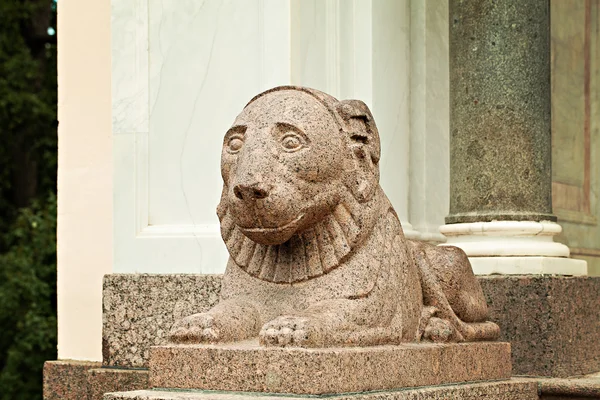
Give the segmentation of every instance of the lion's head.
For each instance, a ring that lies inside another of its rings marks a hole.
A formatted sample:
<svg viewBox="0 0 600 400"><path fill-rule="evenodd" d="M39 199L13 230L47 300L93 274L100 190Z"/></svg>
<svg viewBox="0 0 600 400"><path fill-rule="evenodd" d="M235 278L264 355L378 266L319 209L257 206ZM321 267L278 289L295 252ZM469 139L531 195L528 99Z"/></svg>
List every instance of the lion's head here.
<svg viewBox="0 0 600 400"><path fill-rule="evenodd" d="M371 229L378 211L374 200L378 193L380 147L378 131L369 109L363 102L355 100L341 101L317 90L291 86L283 86L266 91L253 98L244 108L226 134L223 143L221 168L224 185L218 212L221 222L222 234L231 255L237 264L253 275L276 282L289 282L306 279L322 274L339 263L359 241L362 231ZM299 271L289 271L279 268L286 259L291 264L307 264ZM315 247L315 253L311 254L310 247Z"/></svg>

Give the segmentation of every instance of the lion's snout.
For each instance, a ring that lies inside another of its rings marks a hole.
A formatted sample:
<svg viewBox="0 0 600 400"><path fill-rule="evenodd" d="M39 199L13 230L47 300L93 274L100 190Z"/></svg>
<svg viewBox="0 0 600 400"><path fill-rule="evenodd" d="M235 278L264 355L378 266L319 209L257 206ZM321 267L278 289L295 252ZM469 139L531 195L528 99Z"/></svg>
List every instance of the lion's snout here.
<svg viewBox="0 0 600 400"><path fill-rule="evenodd" d="M268 183L263 181L242 179L237 180L232 183L228 196L231 214L236 224L246 236L259 243L266 244L279 244L288 240L296 231L302 215L302 209L297 207L300 201L290 201L290 197L296 199L296 191L284 184L282 185L278 182ZM255 183L244 183L249 181Z"/></svg>
<svg viewBox="0 0 600 400"><path fill-rule="evenodd" d="M250 201L264 199L268 197L272 189L272 186L267 184L261 183L255 183L251 184L238 184L234 186L233 191L235 196L239 199L245 201Z"/></svg>

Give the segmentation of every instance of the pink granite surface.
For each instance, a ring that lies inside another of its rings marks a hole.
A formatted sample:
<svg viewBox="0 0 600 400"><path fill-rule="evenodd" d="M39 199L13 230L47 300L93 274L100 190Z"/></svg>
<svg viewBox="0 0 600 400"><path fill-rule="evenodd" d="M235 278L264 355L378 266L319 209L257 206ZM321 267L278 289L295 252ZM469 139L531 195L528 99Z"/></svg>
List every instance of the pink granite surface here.
<svg viewBox="0 0 600 400"><path fill-rule="evenodd" d="M43 400L101 400L105 392L129 391L148 388L148 370L136 369L101 368L101 363L95 362L68 360L58 360L54 361L47 361L44 365L44 372L43 381L44 387Z"/></svg>
<svg viewBox="0 0 600 400"><path fill-rule="evenodd" d="M232 344L218 345L173 345L153 347L150 352L150 386L156 388L171 388L309 394L346 393L445 384L461 382L506 379L511 377L510 344L500 342L480 342L453 344L412 344L362 347L308 349L302 348L261 348L256 341L247 341Z"/></svg>
<svg viewBox="0 0 600 400"><path fill-rule="evenodd" d="M79 400L88 398L88 384L87 379L89 370L100 367L100 363L94 362L67 360L56 360L52 361L46 361L44 365L43 380L43 400Z"/></svg>

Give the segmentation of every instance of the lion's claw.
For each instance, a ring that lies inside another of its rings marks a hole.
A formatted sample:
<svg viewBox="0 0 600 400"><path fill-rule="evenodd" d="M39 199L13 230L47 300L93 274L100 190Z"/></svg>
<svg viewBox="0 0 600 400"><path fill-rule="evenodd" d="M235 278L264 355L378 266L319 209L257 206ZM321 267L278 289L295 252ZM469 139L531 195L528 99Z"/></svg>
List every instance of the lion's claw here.
<svg viewBox="0 0 600 400"><path fill-rule="evenodd" d="M199 314L195 314L178 321L172 328L169 334L169 341L177 343L194 343L207 342L211 343L217 341L219 338L219 333L214 324L214 319L212 315L205 313L201 313Z"/></svg>
<svg viewBox="0 0 600 400"><path fill-rule="evenodd" d="M261 345L266 346L276 346L280 347L293 346L303 346L315 340L314 336L315 330L314 325L309 318L305 317L289 316L281 316L271 321L264 325L259 334L259 340Z"/></svg>

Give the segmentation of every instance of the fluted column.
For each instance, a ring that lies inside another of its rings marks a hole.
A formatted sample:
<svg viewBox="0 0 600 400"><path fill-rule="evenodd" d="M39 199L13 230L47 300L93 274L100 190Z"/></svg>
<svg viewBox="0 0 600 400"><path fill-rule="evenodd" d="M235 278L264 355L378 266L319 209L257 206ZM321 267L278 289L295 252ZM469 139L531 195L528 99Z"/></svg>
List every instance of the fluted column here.
<svg viewBox="0 0 600 400"><path fill-rule="evenodd" d="M441 230L448 238L448 243L462 247L471 258L475 270L480 273L585 273L586 267L576 260L569 260L569 247L553 241L552 237L561 231L552 212L550 46L550 8L548 0L449 0L450 111L450 212ZM530 257L523 260L505 257ZM563 270L566 259L568 272Z"/></svg>

